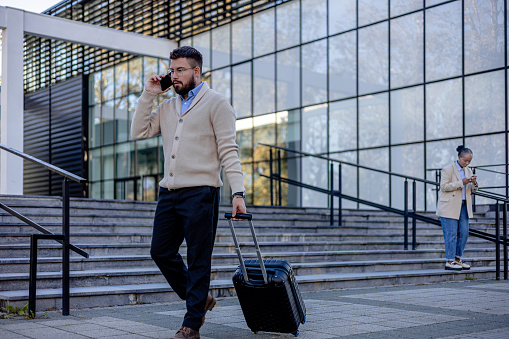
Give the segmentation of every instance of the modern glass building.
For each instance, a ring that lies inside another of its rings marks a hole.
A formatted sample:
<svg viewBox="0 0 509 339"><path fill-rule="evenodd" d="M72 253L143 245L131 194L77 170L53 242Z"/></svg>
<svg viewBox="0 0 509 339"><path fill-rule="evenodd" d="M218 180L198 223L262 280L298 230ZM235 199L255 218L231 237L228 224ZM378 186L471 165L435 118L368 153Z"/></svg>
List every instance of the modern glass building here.
<svg viewBox="0 0 509 339"><path fill-rule="evenodd" d="M45 13L135 32L168 38L197 48L204 56L204 76L211 86L230 100L237 114L237 135L249 204L269 205L268 158L268 148L258 144L276 145L393 172L435 180L435 171L456 159L455 146L464 144L473 150L480 184L488 190L506 195L509 150L508 131L507 16L508 2L501 0L389 0L193 1L146 1L71 0L62 2ZM169 66L169 61L118 53L63 43L54 44L41 38L26 37L25 89L28 96L78 76L85 76L87 95L82 112L86 142L82 149L86 159L86 173L90 183L84 194L90 197L147 200L156 200L158 181L163 173L162 144L160 137L136 142L129 138L130 121L145 78L154 73L165 73ZM344 165L342 190L346 194L403 207L403 179ZM295 158L285 153L283 175L315 186L328 187L329 165L327 161L308 158ZM327 196L304 189L283 186L283 205L327 207ZM434 187L417 185L419 209L434 210L436 204ZM226 182L223 203L230 194Z"/></svg>

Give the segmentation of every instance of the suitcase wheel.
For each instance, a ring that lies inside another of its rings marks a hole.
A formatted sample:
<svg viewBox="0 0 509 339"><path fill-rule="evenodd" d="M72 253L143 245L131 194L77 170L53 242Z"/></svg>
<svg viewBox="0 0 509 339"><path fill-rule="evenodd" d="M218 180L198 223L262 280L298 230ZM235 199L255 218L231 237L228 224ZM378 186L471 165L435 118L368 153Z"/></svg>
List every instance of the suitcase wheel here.
<svg viewBox="0 0 509 339"><path fill-rule="evenodd" d="M251 331L255 334L258 334L258 331L253 330Z"/></svg>
<svg viewBox="0 0 509 339"><path fill-rule="evenodd" d="M305 324L306 320L306 316L305 315L301 323L304 324Z"/></svg>
<svg viewBox="0 0 509 339"><path fill-rule="evenodd" d="M299 330L296 331L292 333L296 338L299 334Z"/></svg>

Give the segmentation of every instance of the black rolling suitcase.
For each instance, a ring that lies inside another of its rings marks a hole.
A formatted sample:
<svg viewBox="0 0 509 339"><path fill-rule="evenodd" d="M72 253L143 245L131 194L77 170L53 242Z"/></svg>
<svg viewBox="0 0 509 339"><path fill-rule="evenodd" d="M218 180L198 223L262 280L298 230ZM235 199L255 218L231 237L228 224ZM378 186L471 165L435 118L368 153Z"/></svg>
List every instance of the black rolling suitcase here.
<svg viewBox="0 0 509 339"><path fill-rule="evenodd" d="M284 260L263 260L261 254L250 214L237 214L236 218L248 220L257 254L259 260L243 260L233 225L231 212L224 215L228 219L240 264L235 273L232 280L248 327L255 333L259 331L286 333L291 333L297 336L300 323L304 324L306 317L306 310L292 269L289 263Z"/></svg>

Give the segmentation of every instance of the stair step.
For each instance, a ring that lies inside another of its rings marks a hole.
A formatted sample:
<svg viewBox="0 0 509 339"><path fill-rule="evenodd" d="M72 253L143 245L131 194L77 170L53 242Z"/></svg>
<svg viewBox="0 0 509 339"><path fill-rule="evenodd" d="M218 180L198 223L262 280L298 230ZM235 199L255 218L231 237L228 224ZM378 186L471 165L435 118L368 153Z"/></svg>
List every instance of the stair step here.
<svg viewBox="0 0 509 339"><path fill-rule="evenodd" d="M332 289L358 287L370 287L399 284L417 284L437 282L447 280L484 279L493 276L496 267L473 267L471 270L458 272L439 269L379 272L351 273L339 274L335 273L306 275L296 277L299 284L299 288L302 292ZM71 308L83 308L119 305L175 301L179 299L167 283L152 283L148 284L137 284L91 287L70 288L71 300ZM43 311L48 309L61 308L61 289L37 289L37 311ZM22 290L4 291L0 292L0 307L8 303L14 306L24 305L28 300L28 290ZM212 280L210 288L215 297L235 296L235 291L231 280Z"/></svg>
<svg viewBox="0 0 509 339"><path fill-rule="evenodd" d="M298 263L292 264L293 269L296 276L306 275L340 273L342 274L372 272L434 269L444 267L444 258L422 258L419 259L376 260L323 262L307 263ZM150 267L116 268L75 271L70 271L70 287L79 287L106 286L129 284L129 282L141 280L145 283L162 283L166 281L158 268L154 265ZM0 282L4 290L15 290L23 286L28 289L29 273L0 273ZM61 286L62 271L54 272L38 272L37 277L37 286L42 289L49 288L57 288ZM212 266L211 280L220 280L231 279L238 266L236 263L230 265ZM463 258L473 267L487 267L495 265L495 257L479 257L475 258Z"/></svg>
<svg viewBox="0 0 509 339"><path fill-rule="evenodd" d="M285 259L293 265L301 290L308 291L335 288L435 282L453 279L494 278L495 247L491 242L470 236L464 258L473 266L469 272L452 272L443 270L444 256L442 229L438 226L417 221L417 250L403 250L404 220L402 216L370 209L344 210L342 216L343 226L337 227L337 213L332 227L330 223L330 211L326 208L311 208L248 206L248 211L252 213L263 256L267 259ZM179 299L171 290L150 256L150 246L156 202L146 202L71 198L71 242L89 252L92 257L85 259L71 252L71 307L111 306L136 303L172 301ZM28 295L29 247L30 234L37 231L0 210L0 286L0 305L10 303L18 306L25 303ZM221 205L215 246L212 258L211 287L216 296L235 295L230 279L238 265L238 260L227 221L221 216L231 210L231 206ZM53 241L40 241L38 249L38 310L60 306L60 293L62 261L61 256L61 245ZM60 198L44 197L1 196L1 201L55 233L61 233L62 214ZM245 259L256 258L247 222L234 222ZM471 228L494 233L494 220L486 210L476 212L470 222ZM419 212L436 220L435 212ZM186 259L186 245L181 248L181 255ZM412 246L410 233L408 246Z"/></svg>

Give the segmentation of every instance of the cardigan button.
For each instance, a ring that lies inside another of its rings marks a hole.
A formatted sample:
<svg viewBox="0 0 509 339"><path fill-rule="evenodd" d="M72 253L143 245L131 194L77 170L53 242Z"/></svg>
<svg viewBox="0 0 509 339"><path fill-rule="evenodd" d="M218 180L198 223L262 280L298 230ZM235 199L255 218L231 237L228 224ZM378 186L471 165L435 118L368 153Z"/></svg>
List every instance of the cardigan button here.
<svg viewBox="0 0 509 339"><path fill-rule="evenodd" d="M175 140L179 140L179 139L178 135L176 138L175 136Z"/></svg>
<svg viewBox="0 0 509 339"><path fill-rule="evenodd" d="M180 118L179 123L183 123L183 119L181 119Z"/></svg>

